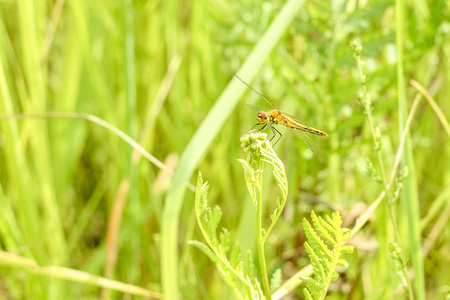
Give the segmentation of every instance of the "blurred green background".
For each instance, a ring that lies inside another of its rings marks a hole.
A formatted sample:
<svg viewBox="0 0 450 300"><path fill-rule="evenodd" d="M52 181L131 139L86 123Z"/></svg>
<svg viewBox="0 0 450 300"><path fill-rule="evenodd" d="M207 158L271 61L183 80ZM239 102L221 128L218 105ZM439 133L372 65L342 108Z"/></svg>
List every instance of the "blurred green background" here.
<svg viewBox="0 0 450 300"><path fill-rule="evenodd" d="M373 102L372 120L381 132L381 151L386 177L390 177L405 118L418 91L408 83L413 78L429 91L447 119L450 115L450 3L446 1L307 1L303 2L219 0L215 1L87 1L65 0L49 1L5 0L0 2L0 213L0 246L3 251L34 260L41 266L61 266L109 278L166 294L166 299L233 299L233 294L207 256L186 243L192 239L204 241L197 226L193 206L194 193L185 187L186 177L194 186L198 169L210 183L209 202L223 209L222 223L243 246L255 252L254 208L248 195L239 158L246 158L238 138L256 123L255 114L245 102L267 107L257 96L232 77L238 72L249 84L290 114L328 133L328 139L316 139L324 160L319 161L296 134L281 128L283 137L275 149L287 169L290 195L284 213L265 245L269 275L280 267L284 281L308 264L300 221L313 210L320 215L339 209L347 227L352 228L356 219L379 195L384 188L367 174L366 159L370 159L381 176L381 171L366 114L357 99L362 84L349 42L357 38L363 46L367 88ZM450 138L429 103L423 97L411 124L406 161L410 172L401 198L392 205L404 255L417 299L444 299L450 290L450 229L448 225L450 185ZM385 198L368 223L352 242L356 250L347 260L350 266L330 290L329 299L389 299L406 296L388 253L389 242L395 239ZM142 299L115 291L106 291L94 284L77 283L54 274L41 274L3 255L0 261L0 299ZM126 133L169 168L178 170L173 178L144 158L115 134L94 123L61 115L57 118L19 119L16 114L35 114L50 112L79 112L93 114ZM269 208L278 190L267 177L265 195ZM260 39L278 16L284 26ZM302 299L301 286L286 298ZM283 5L292 6L283 13Z"/></svg>

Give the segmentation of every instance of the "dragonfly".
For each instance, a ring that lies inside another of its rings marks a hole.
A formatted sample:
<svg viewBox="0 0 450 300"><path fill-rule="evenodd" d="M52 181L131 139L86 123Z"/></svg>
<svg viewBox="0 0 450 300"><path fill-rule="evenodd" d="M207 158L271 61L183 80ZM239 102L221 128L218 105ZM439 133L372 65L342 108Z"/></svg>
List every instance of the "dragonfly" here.
<svg viewBox="0 0 450 300"><path fill-rule="evenodd" d="M279 124L289 128L295 130L297 133L315 155L321 160L321 159L314 142L305 133L326 137L329 136L324 131L309 126L290 115L279 110L278 107L249 85L237 75L235 75L238 79L254 92L268 103L273 109L269 111L260 108L251 104L246 104L250 107L258 111L257 118L258 123L253 126L252 129L259 125L263 126L257 130L260 131L264 130L268 127L272 131L273 135L270 140L271 141L278 134L279 136L274 145L281 139L282 135L274 126Z"/></svg>

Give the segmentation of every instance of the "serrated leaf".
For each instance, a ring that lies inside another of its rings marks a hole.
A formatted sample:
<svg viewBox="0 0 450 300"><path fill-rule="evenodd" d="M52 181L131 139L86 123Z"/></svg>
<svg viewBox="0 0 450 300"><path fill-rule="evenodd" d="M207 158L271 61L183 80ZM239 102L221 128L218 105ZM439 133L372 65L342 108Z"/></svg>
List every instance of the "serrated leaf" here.
<svg viewBox="0 0 450 300"><path fill-rule="evenodd" d="M208 182L203 182L203 178L202 177L201 172L199 172L198 177L196 191L195 200L195 204L196 212L197 216L200 216L201 212L205 210L207 206L207 196L209 187Z"/></svg>
<svg viewBox="0 0 450 300"><path fill-rule="evenodd" d="M316 231L318 232L320 237L324 239L326 243L330 245L334 248L336 246L336 242L332 236L336 235L336 230L327 223L321 218L320 217L316 218L312 218L313 223ZM328 227L326 229L324 225Z"/></svg>
<svg viewBox="0 0 450 300"><path fill-rule="evenodd" d="M342 220L338 211L332 213L332 217L326 216L325 220L320 217L316 216L314 212L311 212L311 217L314 229L306 219L303 219L303 225L307 239L305 243L305 249L309 256L314 274L314 279L310 278L304 278L306 286L305 298L310 296L314 299L323 299L331 282L336 280L339 275L336 271L337 266L346 267L347 262L340 256L352 250L353 246L344 246L345 238L350 236L348 230L340 228ZM325 242L332 246L331 251L325 243ZM306 292L311 293L306 297Z"/></svg>
<svg viewBox="0 0 450 300"><path fill-rule="evenodd" d="M248 250L243 253L244 259L243 258L244 265L243 263L244 268L243 269L243 274L252 278L255 277L255 266L252 254L250 250Z"/></svg>
<svg viewBox="0 0 450 300"><path fill-rule="evenodd" d="M354 247L354 246L349 245L345 245L341 247L341 252L344 253L353 253Z"/></svg>
<svg viewBox="0 0 450 300"><path fill-rule="evenodd" d="M344 231L344 233L342 237L342 239L343 243L347 242L351 237L351 231ZM346 229L344 230L348 230L350 229Z"/></svg>
<svg viewBox="0 0 450 300"><path fill-rule="evenodd" d="M282 281L282 273L280 268L273 273L270 280L270 285L272 295L281 285Z"/></svg>
<svg viewBox="0 0 450 300"><path fill-rule="evenodd" d="M334 211L336 212L332 213L333 225L334 225L333 227L337 229L341 229L342 221L342 219L340 215L339 211Z"/></svg>
<svg viewBox="0 0 450 300"><path fill-rule="evenodd" d="M255 285L250 285L251 289L250 288L251 298L253 300L264 300L265 298L264 294L258 281L256 280L254 281L256 281Z"/></svg>
<svg viewBox="0 0 450 300"><path fill-rule="evenodd" d="M233 247L229 255L229 259L231 266L236 267L240 261L240 257L242 249L242 248L238 242L236 242Z"/></svg>
<svg viewBox="0 0 450 300"><path fill-rule="evenodd" d="M207 238L211 244L212 247L214 248L218 248L219 244L219 242L217 238L216 228L212 222L210 220L212 215L211 211L210 211L207 218L205 218L205 229L207 236L204 238Z"/></svg>
<svg viewBox="0 0 450 300"><path fill-rule="evenodd" d="M331 254L328 248L320 238L315 232L309 222L304 218L303 221L303 227L308 240L310 242L310 246L316 251L318 256L325 257L331 257Z"/></svg>
<svg viewBox="0 0 450 300"><path fill-rule="evenodd" d="M319 220L320 225L317 226L322 227L328 232L329 235L335 235L336 231L336 229L326 221L324 220L320 217L318 217L318 222Z"/></svg>
<svg viewBox="0 0 450 300"><path fill-rule="evenodd" d="M337 280L339 276L340 275L336 272L333 272L331 280L333 282Z"/></svg>
<svg viewBox="0 0 450 300"><path fill-rule="evenodd" d="M324 268L326 272L326 273L330 273L331 270L332 272L332 263L331 261L327 259L324 259L322 260Z"/></svg>
<svg viewBox="0 0 450 300"><path fill-rule="evenodd" d="M321 297L324 292L324 289L326 293L326 290L323 284L311 278L305 278L306 285L308 289L312 295L314 299L321 299Z"/></svg>
<svg viewBox="0 0 450 300"><path fill-rule="evenodd" d="M231 239L230 234L229 232L225 230L221 230L219 236L220 243L222 250L223 248L224 255L227 253L230 247Z"/></svg>
<svg viewBox="0 0 450 300"><path fill-rule="evenodd" d="M236 269L239 273L244 274L243 269L244 271L244 263L243 261L239 261L238 266L237 264Z"/></svg>
<svg viewBox="0 0 450 300"><path fill-rule="evenodd" d="M215 206L212 212L211 220L214 225L214 226L216 229L220 221L222 216L222 212L219 206Z"/></svg>
<svg viewBox="0 0 450 300"><path fill-rule="evenodd" d="M343 268L347 268L348 266L348 264L346 260L344 259L339 259L337 263L338 265L339 266Z"/></svg>
<svg viewBox="0 0 450 300"><path fill-rule="evenodd" d="M311 264L313 267L315 275L317 276L323 281L325 277L326 276L322 265L319 260L321 259L315 254L315 253L307 241L304 244L306 252L307 252L310 258L311 262Z"/></svg>
<svg viewBox="0 0 450 300"><path fill-rule="evenodd" d="M313 300L311 293L306 289L308 288L304 288L303 290L305 297L306 300Z"/></svg>

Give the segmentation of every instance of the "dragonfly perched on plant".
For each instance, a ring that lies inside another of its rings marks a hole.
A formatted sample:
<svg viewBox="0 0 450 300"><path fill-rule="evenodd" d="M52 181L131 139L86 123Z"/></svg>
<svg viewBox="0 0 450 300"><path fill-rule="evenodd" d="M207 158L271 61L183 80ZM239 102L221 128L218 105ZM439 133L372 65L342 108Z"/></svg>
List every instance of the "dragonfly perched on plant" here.
<svg viewBox="0 0 450 300"><path fill-rule="evenodd" d="M279 110L278 107L249 85L237 75L235 75L238 79L268 103L272 108L272 110L268 111L247 103L247 105L254 109L258 110L257 119L258 123L253 126L252 129L256 126L261 125L263 126L257 131L261 131L267 128L270 128L273 134L271 141L278 133L279 137L274 144L274 145L281 139L282 135L274 126L279 124L289 128L295 130L302 139L316 156L321 159L314 142L305 134L305 132L324 137L328 136L324 131L311 127L300 121L294 117L290 115Z"/></svg>

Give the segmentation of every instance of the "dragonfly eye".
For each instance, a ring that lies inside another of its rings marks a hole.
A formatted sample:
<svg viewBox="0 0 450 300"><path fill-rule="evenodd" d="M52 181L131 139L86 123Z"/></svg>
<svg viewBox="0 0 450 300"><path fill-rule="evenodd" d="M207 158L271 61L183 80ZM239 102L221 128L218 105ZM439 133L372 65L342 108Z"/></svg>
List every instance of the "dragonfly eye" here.
<svg viewBox="0 0 450 300"><path fill-rule="evenodd" d="M257 116L257 120L261 123L266 123L263 121L266 121L268 117L267 113L263 111L259 111Z"/></svg>

